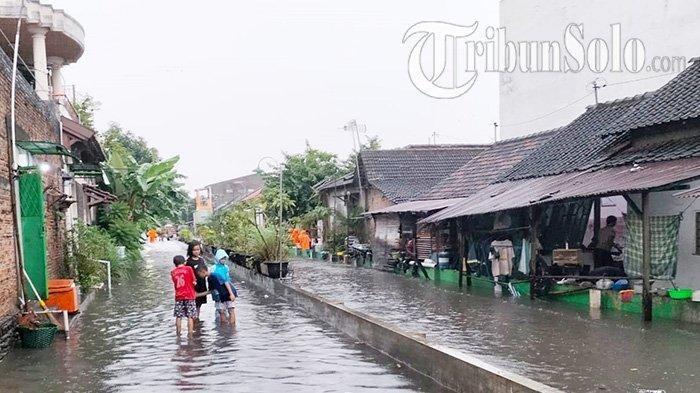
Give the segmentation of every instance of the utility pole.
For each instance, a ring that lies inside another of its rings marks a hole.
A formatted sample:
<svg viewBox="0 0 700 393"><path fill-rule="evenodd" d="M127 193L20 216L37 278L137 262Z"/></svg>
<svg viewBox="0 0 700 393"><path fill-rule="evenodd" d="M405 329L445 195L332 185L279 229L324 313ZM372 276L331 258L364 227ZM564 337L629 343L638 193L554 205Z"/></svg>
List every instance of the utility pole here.
<svg viewBox="0 0 700 393"><path fill-rule="evenodd" d="M598 90L606 86L606 83L598 84L598 80L596 79L591 82L594 93L595 102L596 106L599 102L598 94Z"/></svg>
<svg viewBox="0 0 700 393"><path fill-rule="evenodd" d="M434 131L432 134L433 141L433 145L437 145L437 136L440 135L436 132L438 131Z"/></svg>
<svg viewBox="0 0 700 393"><path fill-rule="evenodd" d="M496 122L493 123L494 129L494 142L495 144L498 140L498 133L497 131L498 127L498 123Z"/></svg>
<svg viewBox="0 0 700 393"><path fill-rule="evenodd" d="M362 145L359 136L359 128L356 120L354 119L348 122L343 128L345 131L349 131L353 140L356 170L357 174L359 191L360 191L360 205L364 213L365 210L365 197L359 165L359 156L361 151Z"/></svg>

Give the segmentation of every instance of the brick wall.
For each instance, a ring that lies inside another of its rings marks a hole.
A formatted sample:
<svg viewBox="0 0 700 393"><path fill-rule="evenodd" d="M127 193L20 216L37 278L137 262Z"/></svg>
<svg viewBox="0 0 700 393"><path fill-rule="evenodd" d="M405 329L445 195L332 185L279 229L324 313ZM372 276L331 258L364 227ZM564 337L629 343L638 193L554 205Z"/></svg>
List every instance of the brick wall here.
<svg viewBox="0 0 700 393"><path fill-rule="evenodd" d="M0 357L2 347L6 346L8 339L12 334L11 326L17 311L17 300L18 296L15 254L14 221L11 200L8 141L11 88L11 60L0 50ZM59 142L59 122L53 105L42 101L36 96L31 86L22 78L18 77L17 91L16 118L17 125L24 131L31 140ZM47 195L45 229L47 245L47 262L50 279L59 277L63 269L63 250L64 224L50 205L51 197ZM45 194L58 193L63 189L60 171L61 159L56 156L37 156L39 160L47 162L51 165L51 170L43 176Z"/></svg>

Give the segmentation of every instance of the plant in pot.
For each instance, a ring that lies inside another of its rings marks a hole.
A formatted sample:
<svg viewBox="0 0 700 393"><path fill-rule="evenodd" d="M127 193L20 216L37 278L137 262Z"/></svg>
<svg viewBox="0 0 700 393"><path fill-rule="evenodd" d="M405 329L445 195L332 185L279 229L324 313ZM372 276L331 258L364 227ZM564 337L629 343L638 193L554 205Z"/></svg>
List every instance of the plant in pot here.
<svg viewBox="0 0 700 393"><path fill-rule="evenodd" d="M42 322L32 308L28 302L18 318L18 330L22 346L26 348L45 348L50 346L53 342L58 329L56 324L48 322Z"/></svg>
<svg viewBox="0 0 700 393"><path fill-rule="evenodd" d="M273 278L285 277L288 272L288 253L289 239L286 231L278 228L265 227L263 228L256 226L256 235L250 238L250 251L254 260L253 267L266 276Z"/></svg>

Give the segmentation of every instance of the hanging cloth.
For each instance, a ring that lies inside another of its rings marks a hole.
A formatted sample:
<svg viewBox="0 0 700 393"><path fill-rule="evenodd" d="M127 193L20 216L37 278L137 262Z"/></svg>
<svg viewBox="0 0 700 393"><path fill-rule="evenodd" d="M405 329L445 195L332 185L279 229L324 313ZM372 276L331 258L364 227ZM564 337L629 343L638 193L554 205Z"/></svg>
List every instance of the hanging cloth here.
<svg viewBox="0 0 700 393"><path fill-rule="evenodd" d="M531 254L531 250L530 243L528 239L523 239L522 244L518 269L520 272L527 275L529 272L530 258Z"/></svg>
<svg viewBox="0 0 700 393"><path fill-rule="evenodd" d="M495 277L501 275L510 275L511 273L513 257L515 257L514 252L513 243L509 240L504 240L500 241L492 241L491 246L495 253L492 253L488 256L492 263L492 275Z"/></svg>
<svg viewBox="0 0 700 393"><path fill-rule="evenodd" d="M651 247L651 276L661 279L675 279L678 256L678 237L681 215L673 216L650 216ZM633 211L624 218L627 230L627 239L624 254L624 266L627 274L633 276L640 276L642 271L642 217Z"/></svg>

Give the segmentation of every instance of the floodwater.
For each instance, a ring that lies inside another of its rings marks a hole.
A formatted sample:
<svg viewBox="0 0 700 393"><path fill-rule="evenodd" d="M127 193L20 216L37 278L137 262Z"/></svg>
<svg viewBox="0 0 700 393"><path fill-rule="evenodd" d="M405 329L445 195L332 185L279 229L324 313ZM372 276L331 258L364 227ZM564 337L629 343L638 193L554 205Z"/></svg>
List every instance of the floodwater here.
<svg viewBox="0 0 700 393"><path fill-rule="evenodd" d="M121 285L114 287L111 298L102 293L82 316L68 341L60 333L51 349L42 350L14 349L0 364L0 390L31 392L60 391L170 391L178 390L256 392L292 391L296 392L435 391L436 387L425 379L361 344L356 343L327 325L310 318L285 302L239 283L238 326L234 328L216 326L212 300L202 308L202 324L193 338L176 338L172 316L173 292L169 274L173 255L184 252L181 243L163 242L149 248L143 269Z"/></svg>
<svg viewBox="0 0 700 393"><path fill-rule="evenodd" d="M292 266L292 284L331 299L343 302L347 306L393 323L405 330L426 333L428 340L468 352L502 368L569 392L637 392L645 389L672 392L700 392L700 325L656 320L650 325L642 324L640 315L622 315L615 313L591 315L589 311L560 303L537 300L533 303L529 298L495 297L492 291L439 287L423 280L406 278L390 273L316 261L293 261Z"/></svg>

